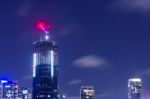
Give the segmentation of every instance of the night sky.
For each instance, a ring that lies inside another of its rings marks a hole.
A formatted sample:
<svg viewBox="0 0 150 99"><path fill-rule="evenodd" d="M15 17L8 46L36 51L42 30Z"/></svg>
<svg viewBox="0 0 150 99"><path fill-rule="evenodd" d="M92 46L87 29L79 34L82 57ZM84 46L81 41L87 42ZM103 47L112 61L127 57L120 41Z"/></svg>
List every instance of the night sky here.
<svg viewBox="0 0 150 99"><path fill-rule="evenodd" d="M138 77L142 78L143 84L143 99L149 99L145 97L150 97L150 0L63 0L15 0L0 0L0 78L6 78L12 80L18 80L21 87L22 86L26 86L31 88L32 80L32 41L38 38L43 34L39 31L38 31L35 25L38 20L40 20L49 23L53 27L50 31L51 35L53 35L53 39L59 43L59 62L60 66L59 77L59 81L61 92L67 96L67 99L79 99L80 86L85 85L90 85L94 86L96 93L96 99L127 99L127 83L128 79L134 77Z"/></svg>

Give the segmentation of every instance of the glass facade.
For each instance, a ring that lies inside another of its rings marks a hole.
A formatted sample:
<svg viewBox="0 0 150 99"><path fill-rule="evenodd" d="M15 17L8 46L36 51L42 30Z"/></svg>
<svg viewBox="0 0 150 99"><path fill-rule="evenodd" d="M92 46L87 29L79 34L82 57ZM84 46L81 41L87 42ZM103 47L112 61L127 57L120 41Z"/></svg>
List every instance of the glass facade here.
<svg viewBox="0 0 150 99"><path fill-rule="evenodd" d="M83 99L95 99L95 92L93 86L82 86L80 92L80 98Z"/></svg>
<svg viewBox="0 0 150 99"><path fill-rule="evenodd" d="M142 89L141 91L142 87L142 82L140 78L131 78L133 79L129 79L128 82L128 99L141 99L141 93Z"/></svg>
<svg viewBox="0 0 150 99"><path fill-rule="evenodd" d="M0 83L0 98L4 97L3 96L3 85L4 84Z"/></svg>
<svg viewBox="0 0 150 99"><path fill-rule="evenodd" d="M28 96L29 92L27 88L23 87L20 89L19 90L18 95L18 99L29 99Z"/></svg>
<svg viewBox="0 0 150 99"><path fill-rule="evenodd" d="M57 99L58 95L58 81L57 83L58 77L58 62L57 47L56 43L52 41L46 40L41 40L33 43L33 51L34 49L33 58L33 99Z"/></svg>
<svg viewBox="0 0 150 99"><path fill-rule="evenodd" d="M18 83L13 81L8 81L7 83L3 83L3 98L9 98L12 99L10 98L17 99L18 99Z"/></svg>

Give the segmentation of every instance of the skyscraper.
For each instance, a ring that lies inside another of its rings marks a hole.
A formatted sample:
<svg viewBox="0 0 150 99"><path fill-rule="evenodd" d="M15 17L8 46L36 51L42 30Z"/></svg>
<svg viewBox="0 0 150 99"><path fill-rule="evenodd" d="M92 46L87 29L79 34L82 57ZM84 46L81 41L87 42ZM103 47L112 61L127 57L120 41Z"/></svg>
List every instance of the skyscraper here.
<svg viewBox="0 0 150 99"><path fill-rule="evenodd" d="M80 95L80 99L95 99L95 92L93 86L81 86Z"/></svg>
<svg viewBox="0 0 150 99"><path fill-rule="evenodd" d="M56 43L57 42L52 41L49 37L47 33L47 31L42 39L33 42L33 52L34 50L33 57L33 91L32 98L35 99L57 99L58 95L58 56L57 51L58 47ZM41 28L43 29L42 25Z"/></svg>
<svg viewBox="0 0 150 99"><path fill-rule="evenodd" d="M141 99L141 94L142 82L140 78L131 78L133 79L129 79L128 82L128 99Z"/></svg>

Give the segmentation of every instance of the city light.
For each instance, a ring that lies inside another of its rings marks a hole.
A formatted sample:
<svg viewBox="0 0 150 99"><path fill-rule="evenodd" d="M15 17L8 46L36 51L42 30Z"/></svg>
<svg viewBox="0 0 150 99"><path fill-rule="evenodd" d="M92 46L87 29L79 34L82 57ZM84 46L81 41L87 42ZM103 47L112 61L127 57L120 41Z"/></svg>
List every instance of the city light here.
<svg viewBox="0 0 150 99"><path fill-rule="evenodd" d="M141 79L139 78L132 78L134 79L129 79L129 81L140 82L141 82Z"/></svg>
<svg viewBox="0 0 150 99"><path fill-rule="evenodd" d="M37 24L37 28L41 30L46 29L46 27L45 23L41 22L38 22Z"/></svg>
<svg viewBox="0 0 150 99"><path fill-rule="evenodd" d="M50 32L48 30L50 26L46 23L41 21L40 20L37 24L37 28L47 34Z"/></svg>
<svg viewBox="0 0 150 99"><path fill-rule="evenodd" d="M51 50L51 77L55 76L54 75L54 52L55 51Z"/></svg>
<svg viewBox="0 0 150 99"><path fill-rule="evenodd" d="M9 82L6 80L1 80L1 84Z"/></svg>
<svg viewBox="0 0 150 99"><path fill-rule="evenodd" d="M33 55L33 77L35 77L36 73L36 63L37 61L36 56L37 56L35 52Z"/></svg>
<svg viewBox="0 0 150 99"><path fill-rule="evenodd" d="M46 34L45 39L48 40L49 38L48 34L47 36Z"/></svg>
<svg viewBox="0 0 150 99"><path fill-rule="evenodd" d="M5 87L5 88L9 88L12 87L8 85L6 86Z"/></svg>
<svg viewBox="0 0 150 99"><path fill-rule="evenodd" d="M66 95L63 95L63 98L65 99L66 97Z"/></svg>

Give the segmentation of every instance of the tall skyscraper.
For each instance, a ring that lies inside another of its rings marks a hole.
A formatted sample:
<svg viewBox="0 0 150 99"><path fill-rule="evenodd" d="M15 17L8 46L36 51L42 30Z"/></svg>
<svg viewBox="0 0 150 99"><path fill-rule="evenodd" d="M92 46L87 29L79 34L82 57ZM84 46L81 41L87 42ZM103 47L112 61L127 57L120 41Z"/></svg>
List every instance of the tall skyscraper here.
<svg viewBox="0 0 150 99"><path fill-rule="evenodd" d="M40 25L41 27L45 32L45 33L44 37L37 41L33 42L33 52L34 50L33 57L33 90L32 99L57 99L58 95L58 56L57 51L58 47L56 43L50 39L49 40L49 36L42 25Z"/></svg>
<svg viewBox="0 0 150 99"><path fill-rule="evenodd" d="M93 86L81 86L80 95L80 99L95 99L95 92Z"/></svg>
<svg viewBox="0 0 150 99"><path fill-rule="evenodd" d="M131 78L133 79L129 79L128 82L128 99L141 99L141 95L142 89L141 91L142 85L142 80L139 78Z"/></svg>

